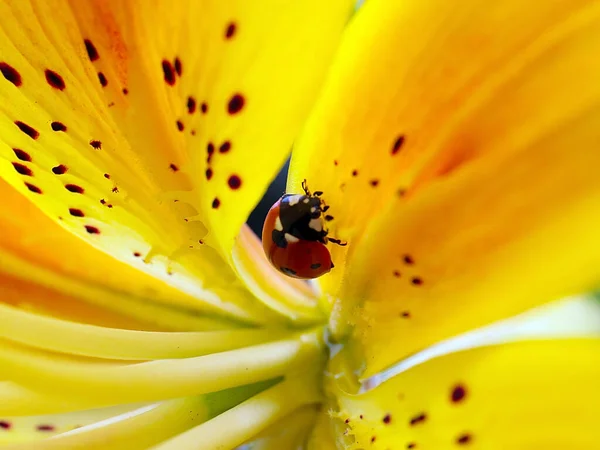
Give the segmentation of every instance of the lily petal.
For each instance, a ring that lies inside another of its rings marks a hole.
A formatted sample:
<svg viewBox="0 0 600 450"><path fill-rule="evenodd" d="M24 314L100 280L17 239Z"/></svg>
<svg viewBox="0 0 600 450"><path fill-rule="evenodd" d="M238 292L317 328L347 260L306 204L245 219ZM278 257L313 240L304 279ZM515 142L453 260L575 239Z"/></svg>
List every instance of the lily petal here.
<svg viewBox="0 0 600 450"><path fill-rule="evenodd" d="M510 449L553 448L588 449L597 445L600 433L595 423L600 412L600 388L597 382L600 372L599 357L600 339L579 339L578 340L532 341L480 348L452 354L434 359L400 374L387 382L363 394L350 394L337 387L339 409L336 418L337 424L345 429L347 449L371 448L375 450L393 448L415 448L458 449L463 448Z"/></svg>
<svg viewBox="0 0 600 450"><path fill-rule="evenodd" d="M52 441L48 439L86 426L93 423L103 421L112 417L116 417L147 405L136 404L138 405L121 405L114 407L84 411L72 412L63 414L39 415L20 417L1 416L0 420L4 425L0 432L0 444L2 449L31 448L34 441L36 448L41 448L45 442ZM11 443L15 445L6 445Z"/></svg>
<svg viewBox="0 0 600 450"><path fill-rule="evenodd" d="M168 276L169 260L156 258L149 262L145 262L141 252L128 253L127 247L111 249L113 256L95 248L55 223L12 187L0 180L0 191L6 211L19 212L0 215L0 261L2 265L4 301L36 308L47 314L59 314L59 309L70 317L78 309L86 309L82 302L95 304L103 309L116 311L126 317L137 317L140 323L155 324L161 328L184 330L223 327L228 323L217 316L227 316L248 322L261 323L275 316L268 309L257 303L250 293L232 278L215 275L219 268L227 268L216 254L215 266L193 256L183 261L186 267L195 262L200 264L191 272L181 266L171 267L176 272ZM198 281L198 274L217 280L230 280L227 286L204 285ZM125 320L112 313L111 320L103 324L118 327ZM85 322L97 323L96 315L101 308L87 308L92 310ZM120 261L114 257L114 252L121 252ZM23 298L26 291L29 299Z"/></svg>
<svg viewBox="0 0 600 450"><path fill-rule="evenodd" d="M596 268L600 262L600 253L596 248L600 183L593 170L600 162L597 147L600 141L600 63L589 56L600 47L600 4L594 1L552 2L526 9L516 0L486 4L470 0L458 8L444 1L395 3L375 0L366 3L349 29L321 100L294 155L292 187L305 177L324 194L334 218L331 233L348 241L347 254L336 255L347 264L325 286L338 301L332 319L333 332L341 339L355 323L354 337L362 348L367 376L436 341L561 297L593 289L600 280ZM314 159L323 154L328 159L315 170ZM390 350L389 341L402 343Z"/></svg>
<svg viewBox="0 0 600 450"><path fill-rule="evenodd" d="M154 269L143 268L164 280L173 273L195 278L196 302L244 320L257 322L268 310L252 303L242 288L219 254L228 254L242 223L283 159L313 99L347 17L352 1L337 0L325 9L314 0L311 4L270 0L259 2L169 2L85 2L60 0L46 1L5 2L1 6L0 44L3 49L0 71L0 176L42 210L52 220L89 243L129 265L156 263ZM209 141L216 145L212 181L206 180L206 148ZM213 297L219 290L232 293L230 306ZM214 197L220 196L221 208L213 208ZM256 159L256 147L268 157ZM238 175L243 182L239 189L234 189ZM228 151L221 145L230 142Z"/></svg>
<svg viewBox="0 0 600 450"><path fill-rule="evenodd" d="M111 407L112 412L109 416L105 410L100 410L95 414L88 412L79 412L57 416L47 416L47 423L66 423L76 421L80 426L68 432L63 425L59 434L52 439L36 442L36 447L40 450L58 449L62 450L87 448L92 449L105 449L108 442L113 450L144 450L204 422L269 387L267 383L258 384L231 389L201 396L182 398L149 405L141 405L136 408L131 405L128 410L120 414ZM31 442L19 445L7 446L8 449L17 450L30 448Z"/></svg>

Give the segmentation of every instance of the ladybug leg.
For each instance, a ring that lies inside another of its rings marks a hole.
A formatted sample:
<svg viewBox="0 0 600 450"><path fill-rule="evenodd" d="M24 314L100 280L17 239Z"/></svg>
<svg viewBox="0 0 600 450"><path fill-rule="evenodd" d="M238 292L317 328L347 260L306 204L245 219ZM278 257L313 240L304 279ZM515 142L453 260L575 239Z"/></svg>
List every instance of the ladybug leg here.
<svg viewBox="0 0 600 450"><path fill-rule="evenodd" d="M341 240L329 237L328 240L328 241L338 245L341 246L345 246L349 243L345 242L342 242Z"/></svg>
<svg viewBox="0 0 600 450"><path fill-rule="evenodd" d="M309 189L308 188L306 179L305 178L302 182L301 186L305 194L309 197L311 197L312 196Z"/></svg>

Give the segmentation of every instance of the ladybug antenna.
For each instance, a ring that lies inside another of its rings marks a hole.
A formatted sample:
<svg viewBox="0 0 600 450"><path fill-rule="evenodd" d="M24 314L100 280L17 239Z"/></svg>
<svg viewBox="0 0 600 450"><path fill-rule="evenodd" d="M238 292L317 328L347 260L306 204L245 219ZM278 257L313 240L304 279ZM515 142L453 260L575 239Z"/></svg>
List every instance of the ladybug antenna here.
<svg viewBox="0 0 600 450"><path fill-rule="evenodd" d="M301 184L302 188L306 195L310 197L312 196L309 189L308 188L306 179L304 179Z"/></svg>
<svg viewBox="0 0 600 450"><path fill-rule="evenodd" d="M313 196L318 197L322 195L323 195L323 191L315 191L313 194Z"/></svg>
<svg viewBox="0 0 600 450"><path fill-rule="evenodd" d="M329 237L328 236L328 241L338 245L341 246L345 246L349 243L345 242L342 242L341 240Z"/></svg>

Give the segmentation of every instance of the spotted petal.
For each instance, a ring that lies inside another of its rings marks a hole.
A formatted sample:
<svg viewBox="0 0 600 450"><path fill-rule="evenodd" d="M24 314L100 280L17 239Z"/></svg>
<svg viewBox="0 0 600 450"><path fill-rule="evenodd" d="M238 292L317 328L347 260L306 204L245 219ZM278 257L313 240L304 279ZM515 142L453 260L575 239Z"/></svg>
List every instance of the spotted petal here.
<svg viewBox="0 0 600 450"><path fill-rule="evenodd" d="M597 221L600 202L600 181L594 170L599 165L600 121L600 61L589 56L600 48L600 5L597 1L547 2L530 8L515 0L484 4L475 0L461 3L460 9L446 1L396 3L375 0L366 3L347 33L325 90L292 162L293 187L305 176L314 187L323 190L334 219L331 232L349 242L346 254L334 254L340 264L345 260L348 271L339 270L325 286L338 301L331 324L339 338L349 332L349 325L356 324L353 337L362 347L361 363L369 375L404 357L439 340L569 294L590 290L600 281L596 268L600 262Z"/></svg>
<svg viewBox="0 0 600 450"><path fill-rule="evenodd" d="M362 394L354 394L337 385L338 404L334 417L341 432L338 436L339 448L384 450L389 449L458 449L463 448L510 449L554 448L587 449L596 448L600 435L596 422L600 410L599 363L600 340L591 338L575 340L532 341L480 348L444 356L419 365Z"/></svg>
<svg viewBox="0 0 600 450"><path fill-rule="evenodd" d="M153 2L34 0L1 3L0 45L3 49L0 72L0 175L54 221L94 246L130 265L155 264L153 275L164 279L179 272L195 277L196 307L214 309L239 319L256 321L266 309L246 301L250 296L241 292L230 295L240 299L241 304L226 306L209 294L231 289L242 291L233 271L223 263L242 224L288 152L291 141L306 114L346 20L351 1L337 0L323 9L318 2L221 2L215 1ZM216 149L207 160L207 147Z"/></svg>

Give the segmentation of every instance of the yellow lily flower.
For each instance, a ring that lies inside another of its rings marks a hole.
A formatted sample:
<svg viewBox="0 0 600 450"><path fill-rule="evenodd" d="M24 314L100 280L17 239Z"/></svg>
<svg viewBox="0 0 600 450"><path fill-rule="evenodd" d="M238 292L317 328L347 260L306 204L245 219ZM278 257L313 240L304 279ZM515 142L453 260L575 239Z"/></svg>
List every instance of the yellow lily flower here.
<svg viewBox="0 0 600 450"><path fill-rule="evenodd" d="M576 315L567 331L556 328L528 339L486 342L478 347L418 355L455 336L567 296L592 291L600 282L597 225L600 214L600 100L600 2L596 0L550 1L530 6L516 0L455 2L370 0L351 19L353 0L153 1L8 0L0 3L0 152L4 214L0 216L0 440L10 449L297 449L480 449L599 448L600 348L596 306ZM258 239L244 224L294 143L288 190L299 193L302 179L323 192L333 217L330 233L350 244L331 250L336 268L314 285L285 277L267 263Z"/></svg>

